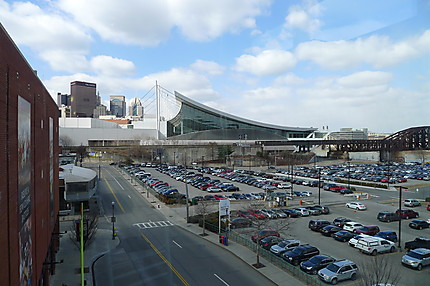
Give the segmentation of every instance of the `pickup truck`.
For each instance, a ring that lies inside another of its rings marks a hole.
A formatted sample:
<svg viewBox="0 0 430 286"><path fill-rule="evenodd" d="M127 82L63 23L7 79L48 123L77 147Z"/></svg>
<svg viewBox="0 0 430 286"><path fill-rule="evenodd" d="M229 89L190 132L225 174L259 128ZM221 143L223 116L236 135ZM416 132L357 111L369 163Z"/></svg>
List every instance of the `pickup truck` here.
<svg viewBox="0 0 430 286"><path fill-rule="evenodd" d="M425 248L430 249L430 238L418 237L414 239L416 240L410 241L405 243L405 249L408 251L413 250L417 248Z"/></svg>
<svg viewBox="0 0 430 286"><path fill-rule="evenodd" d="M359 239L355 246L358 249L362 252L373 255L375 256L377 253L390 252L394 252L396 249L395 244L392 242L381 238L375 237L367 237Z"/></svg>

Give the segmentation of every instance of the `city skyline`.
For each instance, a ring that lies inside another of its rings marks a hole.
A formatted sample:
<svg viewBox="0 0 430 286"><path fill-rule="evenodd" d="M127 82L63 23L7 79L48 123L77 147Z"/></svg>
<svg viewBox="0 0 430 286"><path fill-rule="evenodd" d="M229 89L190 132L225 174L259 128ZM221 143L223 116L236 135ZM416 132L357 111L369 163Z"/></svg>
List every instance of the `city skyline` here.
<svg viewBox="0 0 430 286"><path fill-rule="evenodd" d="M126 7L114 1L76 1L66 0L17 2L0 0L0 20L40 78L55 99L58 93L69 93L69 84L73 81L95 82L102 97L102 104L109 106L109 96L115 94L126 95L128 107L132 98L142 98L157 82L167 90L179 92L201 103L231 114L256 121L287 126L318 127L329 126L330 130L338 130L343 127L366 128L375 132L394 132L413 126L429 125L425 115L429 104L430 20L430 1L343 1L337 0L315 1L274 1L264 0L242 1L144 1L130 1Z"/></svg>

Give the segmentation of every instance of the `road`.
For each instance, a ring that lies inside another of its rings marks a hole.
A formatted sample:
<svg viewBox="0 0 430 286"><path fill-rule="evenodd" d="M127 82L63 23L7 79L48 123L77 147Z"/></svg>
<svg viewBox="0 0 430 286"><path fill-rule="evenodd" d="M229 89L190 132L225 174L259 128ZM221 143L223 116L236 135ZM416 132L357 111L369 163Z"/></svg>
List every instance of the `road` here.
<svg viewBox="0 0 430 286"><path fill-rule="evenodd" d="M99 259L94 266L96 285L229 285L274 285L273 283L256 271L249 265L244 263L233 254L174 225L136 191L130 183L121 176L115 168L106 165L102 167L102 178L100 186L100 198L99 202L107 220L112 214L112 202L115 202L114 211L117 219L115 224L120 242L119 246Z"/></svg>

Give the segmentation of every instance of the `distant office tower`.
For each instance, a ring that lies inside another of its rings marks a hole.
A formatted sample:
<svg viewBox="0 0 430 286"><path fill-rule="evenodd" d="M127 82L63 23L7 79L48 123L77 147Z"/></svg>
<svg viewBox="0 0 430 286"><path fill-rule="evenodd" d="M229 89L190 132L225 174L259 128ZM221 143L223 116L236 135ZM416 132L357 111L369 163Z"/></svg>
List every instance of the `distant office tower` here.
<svg viewBox="0 0 430 286"><path fill-rule="evenodd" d="M57 93L57 104L60 108L62 105L66 106L70 106L70 96L67 94L65 94Z"/></svg>
<svg viewBox="0 0 430 286"><path fill-rule="evenodd" d="M110 96L110 109L111 115L115 115L117 117L121 117L119 118L125 117L126 113L126 107L125 96Z"/></svg>
<svg viewBox="0 0 430 286"><path fill-rule="evenodd" d="M75 82L71 82L71 94L70 96L72 117L93 117L93 112L97 105L96 84L94 83L83 82L77 81L73 81Z"/></svg>
<svg viewBox="0 0 430 286"><path fill-rule="evenodd" d="M107 108L105 105L99 105L94 109L93 116L95 118L100 118L98 117L103 116L108 115Z"/></svg>
<svg viewBox="0 0 430 286"><path fill-rule="evenodd" d="M141 103L140 99L136 98L133 98L130 103L129 110L129 116L134 117L143 117L143 107Z"/></svg>

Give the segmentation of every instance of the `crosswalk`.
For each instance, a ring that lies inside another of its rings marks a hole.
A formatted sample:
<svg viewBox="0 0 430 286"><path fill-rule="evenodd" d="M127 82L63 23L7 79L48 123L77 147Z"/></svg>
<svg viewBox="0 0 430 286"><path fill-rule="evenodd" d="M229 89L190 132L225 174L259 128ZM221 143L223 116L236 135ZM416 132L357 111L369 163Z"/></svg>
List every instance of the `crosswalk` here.
<svg viewBox="0 0 430 286"><path fill-rule="evenodd" d="M146 229L162 227L167 227L175 225L169 221L159 221L155 222L149 221L150 222L137 223L132 226L134 226L138 227L140 229Z"/></svg>

